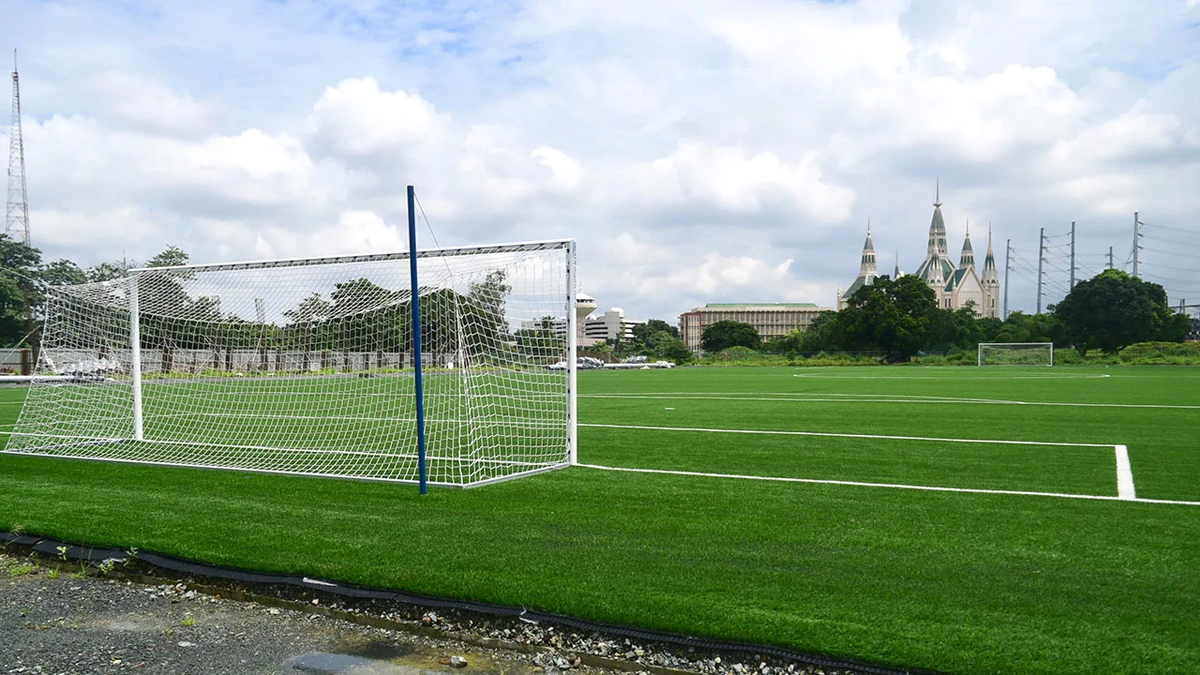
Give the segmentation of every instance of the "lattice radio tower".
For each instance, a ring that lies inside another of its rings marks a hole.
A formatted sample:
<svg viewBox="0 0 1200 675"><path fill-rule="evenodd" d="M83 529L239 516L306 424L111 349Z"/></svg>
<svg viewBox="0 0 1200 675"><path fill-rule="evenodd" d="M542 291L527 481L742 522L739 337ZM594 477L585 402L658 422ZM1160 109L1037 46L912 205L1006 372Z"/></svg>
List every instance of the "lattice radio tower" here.
<svg viewBox="0 0 1200 675"><path fill-rule="evenodd" d="M28 216L28 206L20 105L19 82L16 58L16 52L14 48L14 69L12 73L13 92L12 105L12 119L10 133L10 159L8 171L8 183L5 233L14 239L20 239L25 245L30 245L30 234Z"/></svg>

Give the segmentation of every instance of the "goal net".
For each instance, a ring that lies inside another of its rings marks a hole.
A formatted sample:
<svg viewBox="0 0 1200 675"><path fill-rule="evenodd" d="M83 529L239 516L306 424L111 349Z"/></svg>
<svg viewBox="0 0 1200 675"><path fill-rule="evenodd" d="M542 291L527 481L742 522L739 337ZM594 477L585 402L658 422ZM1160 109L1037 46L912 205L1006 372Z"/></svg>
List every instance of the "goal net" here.
<svg viewBox="0 0 1200 675"><path fill-rule="evenodd" d="M5 452L93 459L400 481L419 480L409 254L380 255L141 269L113 282L53 288L48 298L42 347L32 384ZM573 241L422 251L417 254L428 483L470 486L567 465L574 459L574 368L548 365L574 364Z"/></svg>
<svg viewBox="0 0 1200 675"><path fill-rule="evenodd" d="M1054 362L1054 344L1049 342L1037 343L978 343L978 365L1009 365L1052 366Z"/></svg>

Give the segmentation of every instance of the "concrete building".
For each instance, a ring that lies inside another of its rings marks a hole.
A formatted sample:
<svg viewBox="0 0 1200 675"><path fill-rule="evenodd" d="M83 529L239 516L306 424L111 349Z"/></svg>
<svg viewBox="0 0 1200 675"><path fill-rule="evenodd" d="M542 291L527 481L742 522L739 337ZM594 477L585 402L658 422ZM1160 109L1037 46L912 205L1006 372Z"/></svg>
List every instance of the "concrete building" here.
<svg viewBox="0 0 1200 675"><path fill-rule="evenodd" d="M626 319L622 308L614 307L602 314L586 319L583 323L583 340L587 341L588 346L604 340L633 340L633 326L646 323L643 321Z"/></svg>
<svg viewBox="0 0 1200 675"><path fill-rule="evenodd" d="M679 325L681 338L688 348L700 353L704 328L719 321L728 320L749 324L755 328L764 341L773 337L785 335L796 329L806 330L820 313L833 310L829 307L820 307L813 303L710 303L680 315Z"/></svg>

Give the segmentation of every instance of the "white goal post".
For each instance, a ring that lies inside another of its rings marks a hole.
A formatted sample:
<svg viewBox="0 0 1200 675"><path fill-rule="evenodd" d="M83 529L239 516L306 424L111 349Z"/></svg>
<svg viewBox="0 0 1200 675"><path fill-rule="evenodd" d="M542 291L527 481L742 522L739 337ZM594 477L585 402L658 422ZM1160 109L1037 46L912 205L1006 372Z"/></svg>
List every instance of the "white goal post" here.
<svg viewBox="0 0 1200 675"><path fill-rule="evenodd" d="M428 483L447 486L474 486L566 466L576 461L576 385L575 242L565 240L417 251L421 333L412 335L410 253L399 253L134 269L122 280L49 289L41 351L20 416L3 452L114 461L407 482L419 481L414 343L420 343ZM547 368L565 360L567 370Z"/></svg>
<svg viewBox="0 0 1200 675"><path fill-rule="evenodd" d="M1052 342L1032 342L1030 343L978 343L978 365L1031 365L1054 366L1054 346Z"/></svg>

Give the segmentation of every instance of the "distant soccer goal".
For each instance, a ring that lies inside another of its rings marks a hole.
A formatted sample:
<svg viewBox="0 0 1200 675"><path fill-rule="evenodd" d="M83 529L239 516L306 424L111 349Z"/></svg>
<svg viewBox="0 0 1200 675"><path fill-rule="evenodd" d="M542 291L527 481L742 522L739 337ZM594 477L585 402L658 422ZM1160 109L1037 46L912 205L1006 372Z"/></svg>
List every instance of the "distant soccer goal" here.
<svg viewBox="0 0 1200 675"><path fill-rule="evenodd" d="M139 269L116 281L50 289L42 345L29 393L4 452L92 459L398 481L418 481L418 407L414 347L420 344L428 483L468 487L567 465L574 459L574 368L550 369L557 362L574 363L574 244L573 240L418 251L420 334L413 336L410 255L406 253Z"/></svg>
<svg viewBox="0 0 1200 675"><path fill-rule="evenodd" d="M1037 343L978 343L978 366L989 365L993 366L1002 365L1054 366L1054 344L1049 342Z"/></svg>

